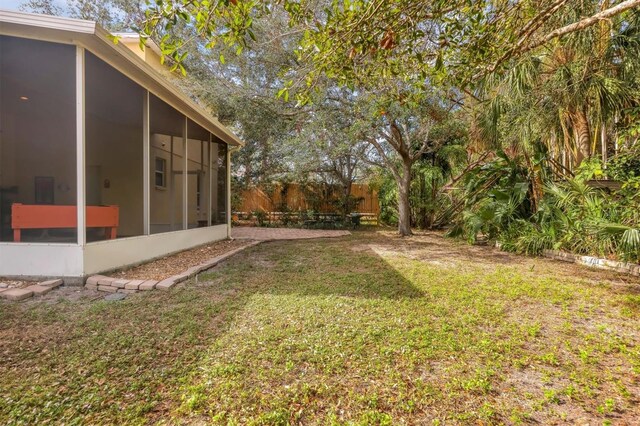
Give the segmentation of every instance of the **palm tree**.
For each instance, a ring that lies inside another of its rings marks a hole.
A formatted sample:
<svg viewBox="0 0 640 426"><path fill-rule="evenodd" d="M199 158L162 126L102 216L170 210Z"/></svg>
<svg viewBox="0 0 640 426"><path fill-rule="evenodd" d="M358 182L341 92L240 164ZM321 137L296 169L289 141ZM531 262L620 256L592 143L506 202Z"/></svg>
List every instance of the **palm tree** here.
<svg viewBox="0 0 640 426"><path fill-rule="evenodd" d="M541 142L546 145L557 168L573 169L596 153L597 143L606 151L606 129L614 128L616 116L624 109L638 104L640 87L637 75L640 70L640 13L634 10L617 18L547 45L518 60L507 73L490 75L479 86L476 96L483 101L477 104L475 119L482 138L486 144L518 147L523 152L530 151L532 145ZM586 13L593 12L585 9L597 7L596 2L582 2L583 10L576 8L566 14L565 19L569 22Z"/></svg>

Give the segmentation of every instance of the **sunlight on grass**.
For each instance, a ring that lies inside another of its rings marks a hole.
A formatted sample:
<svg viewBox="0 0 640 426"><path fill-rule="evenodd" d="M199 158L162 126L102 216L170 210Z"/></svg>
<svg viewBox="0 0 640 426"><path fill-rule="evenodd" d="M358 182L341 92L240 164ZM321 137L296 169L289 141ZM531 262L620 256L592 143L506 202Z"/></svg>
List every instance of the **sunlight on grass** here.
<svg viewBox="0 0 640 426"><path fill-rule="evenodd" d="M269 244L258 247L201 277L198 284L159 295L140 295L121 304L70 304L24 309L12 306L3 316L6 334L16 327L30 327L37 331L32 341L4 346L12 365L4 363L0 420L31 422L46 418L81 418L86 421L135 423L151 419L222 424L318 424L473 423L571 422L581 419L603 421L637 414L635 379L639 371L638 319L624 314L635 307L633 296L616 294L608 285L592 285L550 273L534 273L530 268L469 258L457 268L427 261L417 248L369 232L348 239ZM30 381L21 381L23 372L30 372ZM371 248L375 246L385 246L377 255Z"/></svg>

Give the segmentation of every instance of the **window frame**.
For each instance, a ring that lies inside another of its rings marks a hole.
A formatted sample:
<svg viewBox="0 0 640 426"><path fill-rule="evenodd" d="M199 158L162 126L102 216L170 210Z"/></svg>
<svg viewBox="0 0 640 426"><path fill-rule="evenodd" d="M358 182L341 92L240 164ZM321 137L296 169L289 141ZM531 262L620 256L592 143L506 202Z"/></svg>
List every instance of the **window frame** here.
<svg viewBox="0 0 640 426"><path fill-rule="evenodd" d="M167 160L164 158L159 156L155 156L154 161L154 180L155 188L165 190L167 189ZM162 185L158 185L157 180L158 176L161 176ZM159 160L161 161L162 167L161 171L158 169Z"/></svg>

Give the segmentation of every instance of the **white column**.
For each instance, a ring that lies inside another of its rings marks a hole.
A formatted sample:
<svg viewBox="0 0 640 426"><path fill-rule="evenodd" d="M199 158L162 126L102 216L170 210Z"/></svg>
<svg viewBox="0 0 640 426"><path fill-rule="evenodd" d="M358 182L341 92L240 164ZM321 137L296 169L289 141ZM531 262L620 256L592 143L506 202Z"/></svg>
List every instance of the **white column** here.
<svg viewBox="0 0 640 426"><path fill-rule="evenodd" d="M175 190L174 157L174 136L170 136L169 139L170 143L170 147L169 166L166 178L169 183L169 203L170 231L174 231L175 221L176 223L175 204Z"/></svg>
<svg viewBox="0 0 640 426"><path fill-rule="evenodd" d="M143 94L143 168L143 231L144 235L150 235L150 192L151 176L150 153L150 129L149 92L145 90ZM165 175L167 174L165 170Z"/></svg>
<svg viewBox="0 0 640 426"><path fill-rule="evenodd" d="M218 199L218 191L219 189L218 182L220 170L219 169L219 143L215 137L213 137L215 149L212 149L211 158L211 167L212 181L213 183L210 190L211 191L212 215L212 225L218 225L218 216L219 212Z"/></svg>
<svg viewBox="0 0 640 426"><path fill-rule="evenodd" d="M76 47L76 151L77 205L77 239L78 245L82 246L86 245L86 187L85 182L86 178L85 173L85 64L84 49L80 47Z"/></svg>
<svg viewBox="0 0 640 426"><path fill-rule="evenodd" d="M213 142L212 135L213 134L209 133L209 144L207 162L208 177L209 183L207 190L208 194L207 211L207 226L211 226L212 222L211 217L212 219L213 187L213 171L212 164L213 152L212 154L213 146Z"/></svg>
<svg viewBox="0 0 640 426"><path fill-rule="evenodd" d="M183 138L183 151L184 155L183 166L183 192L182 196L183 218L183 230L188 229L188 119L185 115Z"/></svg>
<svg viewBox="0 0 640 426"><path fill-rule="evenodd" d="M226 187L227 191L226 196L226 201L227 223L227 235L229 239L231 236L231 183L230 179L231 175L231 163L230 159L231 151L228 144L226 146Z"/></svg>

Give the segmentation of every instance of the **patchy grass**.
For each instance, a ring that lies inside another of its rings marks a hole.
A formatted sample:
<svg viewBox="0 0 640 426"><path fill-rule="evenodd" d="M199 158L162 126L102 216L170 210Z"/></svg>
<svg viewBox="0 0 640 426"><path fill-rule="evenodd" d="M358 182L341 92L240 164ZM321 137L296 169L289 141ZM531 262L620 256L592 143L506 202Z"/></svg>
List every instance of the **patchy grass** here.
<svg viewBox="0 0 640 426"><path fill-rule="evenodd" d="M543 423L633 424L640 416L640 288L634 280L604 272L595 272L562 263L511 256L485 248L465 246L430 233L403 240L383 232L361 232L350 238L270 243L250 249L210 273L173 291L143 293L118 303L81 301L53 303L0 304L0 423L47 424L127 423L302 424L510 424Z"/></svg>

